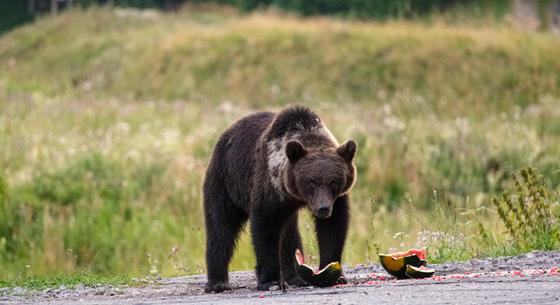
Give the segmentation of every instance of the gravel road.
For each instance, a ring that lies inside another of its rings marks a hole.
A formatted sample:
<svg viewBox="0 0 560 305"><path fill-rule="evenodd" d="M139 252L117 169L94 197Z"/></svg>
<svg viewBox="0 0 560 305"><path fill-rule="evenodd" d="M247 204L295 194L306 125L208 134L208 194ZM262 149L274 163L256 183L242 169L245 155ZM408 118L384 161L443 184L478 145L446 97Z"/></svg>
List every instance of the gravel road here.
<svg viewBox="0 0 560 305"><path fill-rule="evenodd" d="M235 272L230 274L233 291L217 294L204 294L203 289L205 275L189 276L165 279L137 287L114 287L110 286L86 287L79 285L73 288L60 287L41 291L31 291L20 288L0 289L0 304L192 304L287 304L387 304L396 305L413 303L418 304L560 304L560 251L547 252L539 251L512 257L504 257L489 259L478 259L465 262L453 262L430 266L436 269L436 275L430 279L418 280L396 280L384 272L379 265L358 266L345 268L350 284L328 288L293 288L284 293L280 291L259 292L255 290L256 282L252 272Z"/></svg>

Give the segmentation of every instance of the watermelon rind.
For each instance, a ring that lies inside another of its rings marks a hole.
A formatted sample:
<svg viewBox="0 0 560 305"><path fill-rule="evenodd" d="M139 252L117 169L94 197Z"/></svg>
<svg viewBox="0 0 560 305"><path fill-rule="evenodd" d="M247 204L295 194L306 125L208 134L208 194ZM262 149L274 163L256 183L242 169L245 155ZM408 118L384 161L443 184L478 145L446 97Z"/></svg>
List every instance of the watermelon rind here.
<svg viewBox="0 0 560 305"><path fill-rule="evenodd" d="M342 268L340 262L332 262L319 271L314 271L314 269L307 265L303 263L303 256L298 248L296 251L296 270L299 276L305 281L309 284L314 286L321 287L328 287L337 284L338 279L342 276Z"/></svg>
<svg viewBox="0 0 560 305"><path fill-rule="evenodd" d="M406 268L405 274L410 278L417 279L428 278L434 275L435 271L434 269L430 269L428 268L422 269L418 267L407 265Z"/></svg>
<svg viewBox="0 0 560 305"><path fill-rule="evenodd" d="M416 254L400 257L395 257L390 254L379 254L379 258L382 266L388 273L400 279L405 279L410 278L406 275L407 265L418 267L426 265L427 261L419 258Z"/></svg>

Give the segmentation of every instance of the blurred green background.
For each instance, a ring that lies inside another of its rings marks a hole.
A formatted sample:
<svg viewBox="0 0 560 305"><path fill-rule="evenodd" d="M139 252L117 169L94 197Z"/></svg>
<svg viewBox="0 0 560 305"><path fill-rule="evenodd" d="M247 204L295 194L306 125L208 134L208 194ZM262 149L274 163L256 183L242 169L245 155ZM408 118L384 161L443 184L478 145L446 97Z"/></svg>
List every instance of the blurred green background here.
<svg viewBox="0 0 560 305"><path fill-rule="evenodd" d="M546 198L546 228L558 228L558 192L560 185L560 39L556 32L556 1L214 1L107 1L59 1L53 10L53 2L36 0L32 8L24 1L2 2L0 49L0 268L3 279L60 273L171 275L204 272L204 227L201 206L201 183L212 148L219 134L240 117L261 110L278 110L289 104L305 104L317 111L339 140L353 138L360 144L356 161L359 177L352 195L352 223L343 262L350 264L375 262L377 252L426 245L434 262L558 247L558 236L546 229L533 244L507 233L507 222L516 212L501 217L491 199L507 190L522 198L510 174L525 166L535 167L551 197ZM240 242L231 269L252 269L255 263L247 233ZM309 215L304 211L301 223L308 257L315 262L318 254ZM520 222L520 228L534 222Z"/></svg>
<svg viewBox="0 0 560 305"><path fill-rule="evenodd" d="M182 4L205 4L212 3L231 6L246 12L254 10L272 7L294 12L307 16L316 15L332 15L366 19L386 20L392 18L416 18L430 15L436 12L467 11L471 14L486 15L500 19L510 11L511 4L509 0L486 1L480 0L397 0L390 1L382 0L249 0L35 0L13 1L3 1L0 5L0 32L31 20L42 13L64 10L75 6L86 7L98 5L108 5L120 7L153 8L168 10L177 10ZM544 8L549 6L552 1L533 1Z"/></svg>

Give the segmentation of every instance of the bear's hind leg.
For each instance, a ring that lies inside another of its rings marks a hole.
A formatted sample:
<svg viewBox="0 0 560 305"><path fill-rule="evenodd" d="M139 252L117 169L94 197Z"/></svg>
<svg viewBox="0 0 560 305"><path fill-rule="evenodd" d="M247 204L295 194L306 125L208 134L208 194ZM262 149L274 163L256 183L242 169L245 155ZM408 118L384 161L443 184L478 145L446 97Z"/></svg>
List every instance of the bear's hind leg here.
<svg viewBox="0 0 560 305"><path fill-rule="evenodd" d="M281 248L280 259L282 279L290 285L301 286L306 286L307 284L297 273L295 266L296 262L295 257L295 252L297 248L303 251L300 234L298 228L298 215L296 211L286 223L284 226L281 239Z"/></svg>
<svg viewBox="0 0 560 305"><path fill-rule="evenodd" d="M205 212L207 240L206 253L207 273L208 281L205 287L205 292L220 292L231 289L228 278L228 268L235 246L238 236L242 228L248 217L245 212L241 211L232 204L222 197L221 200L213 196L213 198L205 198Z"/></svg>

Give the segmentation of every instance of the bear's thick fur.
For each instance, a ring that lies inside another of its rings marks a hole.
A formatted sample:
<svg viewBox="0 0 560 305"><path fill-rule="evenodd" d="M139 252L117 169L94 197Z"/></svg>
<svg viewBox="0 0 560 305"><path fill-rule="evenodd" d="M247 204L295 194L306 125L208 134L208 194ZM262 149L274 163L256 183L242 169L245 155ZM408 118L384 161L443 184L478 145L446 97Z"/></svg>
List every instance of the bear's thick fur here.
<svg viewBox="0 0 560 305"><path fill-rule="evenodd" d="M256 269L259 290L268 290L271 285L279 285L283 290L287 284L305 285L304 281L298 277L294 267L295 248L302 248L297 222L298 210L303 207L308 207L314 216L320 253L320 269L333 261L340 261L347 232L349 217L349 192L355 180L356 170L352 162L358 145L352 140L340 145L315 113L308 108L296 106L288 108L276 114L269 112L260 112L241 119L222 134L215 146L203 185L204 207L207 238L206 258L208 281L205 288L206 292L220 292L230 288L228 281L228 267L239 233L249 218L257 264Z"/></svg>

